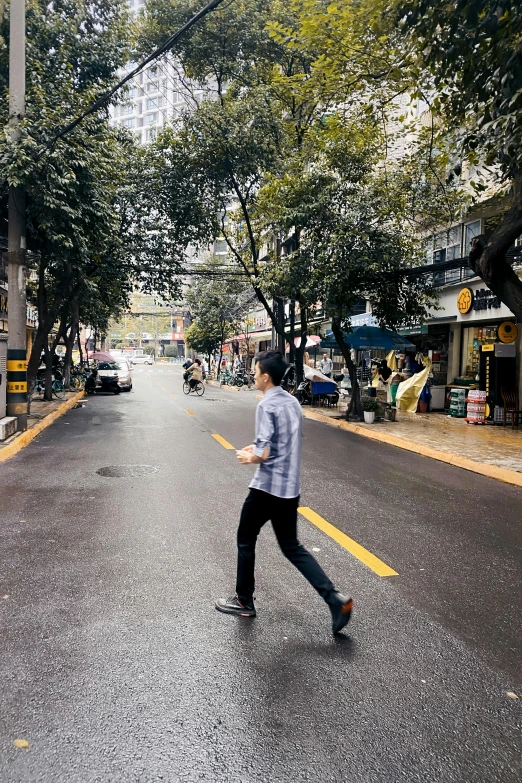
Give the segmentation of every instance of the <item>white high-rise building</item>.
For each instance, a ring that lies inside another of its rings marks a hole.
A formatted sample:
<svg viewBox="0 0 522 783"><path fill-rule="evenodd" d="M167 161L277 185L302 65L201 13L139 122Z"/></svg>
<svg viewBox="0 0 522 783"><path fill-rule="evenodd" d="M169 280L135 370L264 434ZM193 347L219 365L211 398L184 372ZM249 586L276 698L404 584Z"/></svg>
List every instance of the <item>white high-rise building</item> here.
<svg viewBox="0 0 522 783"><path fill-rule="evenodd" d="M127 91L122 90L122 101L110 108L112 124L122 126L134 132L141 143L151 142L162 127L180 117L183 112L193 110L206 98L210 97L211 91L203 86L190 82L172 53L168 52L137 75L134 80L127 85ZM130 13L135 16L145 4L145 0L129 0ZM136 63L129 63L127 73L135 67Z"/></svg>

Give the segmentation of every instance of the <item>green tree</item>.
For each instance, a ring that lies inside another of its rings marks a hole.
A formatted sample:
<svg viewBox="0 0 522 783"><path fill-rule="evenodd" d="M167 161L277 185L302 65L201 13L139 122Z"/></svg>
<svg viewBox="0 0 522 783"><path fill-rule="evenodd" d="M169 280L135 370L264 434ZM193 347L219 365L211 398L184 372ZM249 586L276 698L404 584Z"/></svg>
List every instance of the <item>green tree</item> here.
<svg viewBox="0 0 522 783"><path fill-rule="evenodd" d="M260 212L269 218L272 226L286 231L290 227L301 227L300 241L294 252L281 258L274 255L265 263L262 274L263 284L268 291L283 291L286 296L294 296L300 304L301 316L305 323L319 301L331 317L333 331L350 373L353 393L348 413L362 414L355 366L345 340L346 333L350 331L350 316L361 299L371 302L372 312L383 326L390 328L420 322L435 299L425 277L411 278L404 274L404 267L413 267L422 260L414 231L408 229L424 194L414 192L414 172L390 163L385 172L379 167L381 146L379 130L372 118L358 116L351 125L333 119L315 136L315 151L306 173L287 171L284 177L274 177L261 189L259 201ZM424 196L432 198L429 189Z"/></svg>
<svg viewBox="0 0 522 783"><path fill-rule="evenodd" d="M81 0L63 0L50 4L37 0L27 0L27 113L23 122L21 143L13 145L7 132L0 143L0 179L5 199L8 186L24 183L27 193L27 236L38 281L34 297L40 317L28 369L29 383L34 376L44 349L48 369L46 394L50 394L50 368L56 340L66 339L68 361L79 319L105 331L109 317L125 307L134 284L164 293L177 288L179 250L169 229L151 208L157 197L158 167L151 167L148 152L138 149L130 136L110 127L105 109L85 119L76 129L63 138L54 141L57 132L104 92L114 82L118 68L126 62L130 49L130 23L125 0L95 0L87 5ZM0 28L0 109L3 123L7 126L8 98L8 8L3 6ZM56 323L59 331L49 348L48 336Z"/></svg>
<svg viewBox="0 0 522 783"><path fill-rule="evenodd" d="M247 311L253 297L248 297L248 288L244 281L237 277L224 277L219 259L215 258L210 260L198 270L201 276L196 277L185 295L195 322L185 331L185 342L191 347L209 357L219 351L220 356L219 363L220 367L224 342L236 333L242 317Z"/></svg>
<svg viewBox="0 0 522 783"><path fill-rule="evenodd" d="M522 49L520 43L522 32L522 7L517 0L457 0L453 3L440 3L435 0L410 0L398 3L396 18L407 35L406 42L416 60L419 93L430 96L430 107L439 124L439 144L445 143L454 150L456 174L460 174L464 163L480 199L488 182L510 191L508 204L493 235L478 237L469 255L470 266L522 322L522 282L506 258L506 253L522 233Z"/></svg>

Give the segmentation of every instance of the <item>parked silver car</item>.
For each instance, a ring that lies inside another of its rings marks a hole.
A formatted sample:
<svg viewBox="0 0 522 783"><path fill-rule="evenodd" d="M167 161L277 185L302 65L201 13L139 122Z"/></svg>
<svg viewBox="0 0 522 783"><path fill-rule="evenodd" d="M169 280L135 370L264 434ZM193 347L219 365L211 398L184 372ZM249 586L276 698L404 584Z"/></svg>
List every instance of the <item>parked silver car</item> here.
<svg viewBox="0 0 522 783"><path fill-rule="evenodd" d="M134 366L139 364L146 365L152 365L156 362L152 355L141 355L139 356L132 356L131 361Z"/></svg>
<svg viewBox="0 0 522 783"><path fill-rule="evenodd" d="M132 391L132 385L133 369L128 359L118 359L116 363L117 363L119 371L119 382L120 386L123 390Z"/></svg>

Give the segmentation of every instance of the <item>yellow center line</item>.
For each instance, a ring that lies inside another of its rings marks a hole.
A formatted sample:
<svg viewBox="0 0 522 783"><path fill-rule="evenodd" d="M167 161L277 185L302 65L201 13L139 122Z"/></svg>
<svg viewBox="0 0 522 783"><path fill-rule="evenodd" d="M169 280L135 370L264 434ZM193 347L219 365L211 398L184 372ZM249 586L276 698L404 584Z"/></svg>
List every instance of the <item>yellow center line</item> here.
<svg viewBox="0 0 522 783"><path fill-rule="evenodd" d="M235 450L235 447L218 434L217 434L212 433L212 437L226 449L231 450Z"/></svg>
<svg viewBox="0 0 522 783"><path fill-rule="evenodd" d="M263 397L263 395L256 395L256 399L262 399Z"/></svg>
<svg viewBox="0 0 522 783"><path fill-rule="evenodd" d="M185 409L185 412L190 416L195 416L195 413L189 409Z"/></svg>
<svg viewBox="0 0 522 783"><path fill-rule="evenodd" d="M165 392L168 390L164 387L161 387L161 389L164 393Z"/></svg>
<svg viewBox="0 0 522 783"><path fill-rule="evenodd" d="M174 401L176 399L176 395L171 395L171 397Z"/></svg>
<svg viewBox="0 0 522 783"><path fill-rule="evenodd" d="M348 551L361 562L381 577L392 576L397 576L398 573L372 553L335 527L310 508L306 507L301 507L297 510L308 520Z"/></svg>

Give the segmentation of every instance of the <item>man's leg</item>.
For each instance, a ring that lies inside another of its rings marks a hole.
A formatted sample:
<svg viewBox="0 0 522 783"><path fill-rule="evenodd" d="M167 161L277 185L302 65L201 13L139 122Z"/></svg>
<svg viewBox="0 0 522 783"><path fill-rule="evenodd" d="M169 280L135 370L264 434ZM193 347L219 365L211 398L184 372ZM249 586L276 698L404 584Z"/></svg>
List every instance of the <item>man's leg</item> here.
<svg viewBox="0 0 522 783"><path fill-rule="evenodd" d="M284 554L298 569L323 598L329 606L332 617L332 630L335 635L346 626L350 619L353 606L352 599L339 593L315 559L300 543L297 538L297 511L299 498L291 499L285 499L273 498L273 508L271 519L278 542Z"/></svg>
<svg viewBox="0 0 522 783"><path fill-rule="evenodd" d="M337 593L333 584L314 557L301 545L297 538L297 511L299 498L289 499L283 499L273 497L273 509L271 517L273 527L280 547L283 553L303 575L329 605L334 600Z"/></svg>
<svg viewBox="0 0 522 783"><path fill-rule="evenodd" d="M255 586L254 570L255 566L255 547L260 530L270 517L270 510L267 501L269 497L266 493L256 490L251 490L243 505L237 535L238 558L237 565L237 572L236 593L239 598L246 601L251 601L253 597Z"/></svg>
<svg viewBox="0 0 522 783"><path fill-rule="evenodd" d="M217 599L215 606L219 611L237 616L252 617L256 615L253 598L255 584L254 575L256 541L261 528L269 518L270 514L268 500L270 496L263 492L256 490L251 490L243 506L237 536L238 555L237 572L236 595L227 599Z"/></svg>

